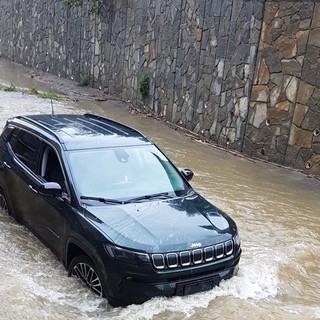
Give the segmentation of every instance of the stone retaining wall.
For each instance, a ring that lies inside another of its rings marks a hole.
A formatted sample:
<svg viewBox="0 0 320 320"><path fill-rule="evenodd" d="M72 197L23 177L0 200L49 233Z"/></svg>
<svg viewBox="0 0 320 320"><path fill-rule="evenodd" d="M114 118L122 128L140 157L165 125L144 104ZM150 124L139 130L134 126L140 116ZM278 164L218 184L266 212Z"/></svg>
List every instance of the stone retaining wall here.
<svg viewBox="0 0 320 320"><path fill-rule="evenodd" d="M320 82L318 75L320 56L320 4L311 0L302 1L226 0L182 0L104 1L99 14L90 14L88 0L84 0L82 7L68 9L63 0L0 0L0 56L45 71L91 85L151 111L169 121L187 128L217 143L253 156L320 174L320 138L318 102L320 94ZM150 78L150 95L142 102L138 88L140 80L146 73Z"/></svg>
<svg viewBox="0 0 320 320"><path fill-rule="evenodd" d="M320 3L309 1L271 1L266 3L255 79L251 94L243 151L249 155L263 158L270 161L306 170L316 174L320 173L319 165L320 161L320 61Z"/></svg>

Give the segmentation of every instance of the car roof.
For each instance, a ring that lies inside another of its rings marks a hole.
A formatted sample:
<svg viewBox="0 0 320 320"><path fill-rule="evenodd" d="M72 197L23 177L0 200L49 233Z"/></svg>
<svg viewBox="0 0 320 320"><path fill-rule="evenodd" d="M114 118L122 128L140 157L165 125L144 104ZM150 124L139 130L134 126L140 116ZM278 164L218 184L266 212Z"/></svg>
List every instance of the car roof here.
<svg viewBox="0 0 320 320"><path fill-rule="evenodd" d="M85 149L126 146L150 144L151 142L148 138L138 131L130 127L110 119L91 114L76 115L74 114L59 114L55 115L47 114L41 115L19 116L13 119L13 121L40 133L46 136L50 136L57 139L63 147L67 150Z"/></svg>

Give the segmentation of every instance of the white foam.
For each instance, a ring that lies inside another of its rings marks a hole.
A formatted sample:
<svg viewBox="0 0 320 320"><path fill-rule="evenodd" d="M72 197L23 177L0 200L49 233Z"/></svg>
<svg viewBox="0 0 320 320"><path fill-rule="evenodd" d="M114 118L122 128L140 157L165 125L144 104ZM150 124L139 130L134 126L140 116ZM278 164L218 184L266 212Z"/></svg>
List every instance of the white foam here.
<svg viewBox="0 0 320 320"><path fill-rule="evenodd" d="M314 317L312 318L319 319L320 319L320 307L315 310Z"/></svg>
<svg viewBox="0 0 320 320"><path fill-rule="evenodd" d="M268 261L258 261L245 265L241 265L241 269L237 276L226 281L222 281L219 287L214 288L210 291L183 297L161 298L155 298L147 302L140 306L134 305L128 307L121 310L117 319L137 319L137 313L140 319L148 320L161 313L166 311L170 311L176 313L182 313L187 318L193 315L198 308L207 308L210 302L219 297L234 297L243 300L250 299L256 302L268 298L277 296L279 285L279 280L277 276L277 268L275 264L265 263Z"/></svg>

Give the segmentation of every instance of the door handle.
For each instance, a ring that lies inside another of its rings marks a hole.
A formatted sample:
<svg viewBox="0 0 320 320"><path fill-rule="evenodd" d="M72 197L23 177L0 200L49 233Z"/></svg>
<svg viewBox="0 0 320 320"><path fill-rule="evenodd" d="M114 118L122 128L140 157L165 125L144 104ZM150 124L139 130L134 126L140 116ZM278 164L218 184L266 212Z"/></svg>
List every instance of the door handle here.
<svg viewBox="0 0 320 320"><path fill-rule="evenodd" d="M3 165L9 169L11 169L11 167L8 163L4 161L3 164Z"/></svg>
<svg viewBox="0 0 320 320"><path fill-rule="evenodd" d="M29 185L29 187L34 193L38 193L38 191L31 185Z"/></svg>

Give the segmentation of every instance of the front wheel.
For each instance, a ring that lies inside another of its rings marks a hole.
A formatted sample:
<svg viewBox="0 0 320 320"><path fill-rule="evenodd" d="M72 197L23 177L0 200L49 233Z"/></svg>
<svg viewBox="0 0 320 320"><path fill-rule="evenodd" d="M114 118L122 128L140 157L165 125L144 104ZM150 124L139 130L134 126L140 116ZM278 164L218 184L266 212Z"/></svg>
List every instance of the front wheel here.
<svg viewBox="0 0 320 320"><path fill-rule="evenodd" d="M84 255L78 256L73 259L70 264L68 272L69 276L73 276L78 278L88 287L96 294L101 297L105 296L104 292L104 288L103 281L100 270L98 269L90 258Z"/></svg>

